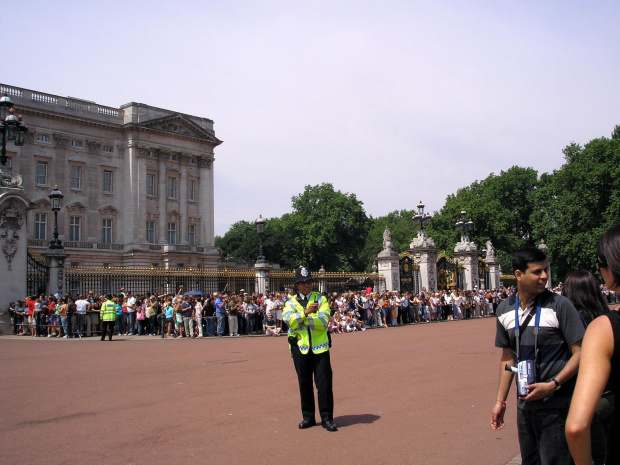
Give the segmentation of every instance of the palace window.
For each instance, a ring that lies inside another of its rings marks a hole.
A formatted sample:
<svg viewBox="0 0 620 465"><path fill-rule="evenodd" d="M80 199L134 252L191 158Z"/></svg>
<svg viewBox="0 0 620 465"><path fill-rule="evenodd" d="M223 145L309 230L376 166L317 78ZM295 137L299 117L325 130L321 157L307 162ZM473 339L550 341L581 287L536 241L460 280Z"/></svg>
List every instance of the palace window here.
<svg viewBox="0 0 620 465"><path fill-rule="evenodd" d="M36 185L39 186L47 186L48 182L47 177L47 162L37 162L36 169Z"/></svg>
<svg viewBox="0 0 620 465"><path fill-rule="evenodd" d="M146 195L151 197L155 197L156 195L156 175L152 174L147 174L146 179Z"/></svg>
<svg viewBox="0 0 620 465"><path fill-rule="evenodd" d="M189 225L188 226L188 242L190 246L195 246L195 225L191 224Z"/></svg>
<svg viewBox="0 0 620 465"><path fill-rule="evenodd" d="M170 244L175 244L177 243L176 238L176 230L177 226L176 223L168 223L167 226L167 243Z"/></svg>
<svg viewBox="0 0 620 465"><path fill-rule="evenodd" d="M70 219L69 237L70 241L81 241L81 216L71 216Z"/></svg>
<svg viewBox="0 0 620 465"><path fill-rule="evenodd" d="M112 193L113 185L113 173L112 171L104 170L103 173L103 178L102 189L103 193L111 194Z"/></svg>
<svg viewBox="0 0 620 465"><path fill-rule="evenodd" d="M108 153L113 153L113 147L109 146L103 146L103 152Z"/></svg>
<svg viewBox="0 0 620 465"><path fill-rule="evenodd" d="M147 221L146 224L146 236L147 242L152 244L155 243L155 222L153 221Z"/></svg>
<svg viewBox="0 0 620 465"><path fill-rule="evenodd" d="M112 243L113 238L112 233L112 219L103 219L102 222L102 242L105 243Z"/></svg>
<svg viewBox="0 0 620 465"><path fill-rule="evenodd" d="M187 197L188 201L194 201L195 199L195 193L196 181L192 180L188 180L187 183Z"/></svg>
<svg viewBox="0 0 620 465"><path fill-rule="evenodd" d="M167 197L170 199L175 199L176 197L176 179L174 178L168 178L167 181Z"/></svg>
<svg viewBox="0 0 620 465"><path fill-rule="evenodd" d="M35 213L35 230L34 235L35 239L43 239L43 240L47 239L47 214L41 213Z"/></svg>
<svg viewBox="0 0 620 465"><path fill-rule="evenodd" d="M39 134L41 135L37 135L37 141L44 142L50 142L50 137L51 136L47 135Z"/></svg>
<svg viewBox="0 0 620 465"><path fill-rule="evenodd" d="M83 146L83 142L81 141L76 140L72 140L71 145L73 146L71 147L82 148Z"/></svg>
<svg viewBox="0 0 620 465"><path fill-rule="evenodd" d="M81 174L82 169L81 166L77 166L73 165L70 168L70 188L78 190L81 189Z"/></svg>

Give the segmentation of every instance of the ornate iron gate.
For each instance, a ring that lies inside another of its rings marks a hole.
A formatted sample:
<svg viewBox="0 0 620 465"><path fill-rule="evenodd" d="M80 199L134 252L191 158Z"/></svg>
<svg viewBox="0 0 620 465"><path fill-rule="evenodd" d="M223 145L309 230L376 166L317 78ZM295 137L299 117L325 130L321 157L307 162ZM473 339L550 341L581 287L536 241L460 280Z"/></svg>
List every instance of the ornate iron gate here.
<svg viewBox="0 0 620 465"><path fill-rule="evenodd" d="M478 259L478 266L479 288L482 289L488 289L488 283L490 282L489 277L489 267L480 256Z"/></svg>
<svg viewBox="0 0 620 465"><path fill-rule="evenodd" d="M437 281L438 289L448 290L452 287L460 288L461 279L462 278L460 270L457 274L457 265L455 261L444 254L446 253L440 253L437 259Z"/></svg>
<svg viewBox="0 0 620 465"><path fill-rule="evenodd" d="M411 292L420 293L420 284L419 267L415 262L412 255L406 252L401 255L399 261L400 283L400 292Z"/></svg>
<svg viewBox="0 0 620 465"><path fill-rule="evenodd" d="M39 261L28 252L27 257L27 296L38 296L46 293L46 290L49 279L49 267Z"/></svg>

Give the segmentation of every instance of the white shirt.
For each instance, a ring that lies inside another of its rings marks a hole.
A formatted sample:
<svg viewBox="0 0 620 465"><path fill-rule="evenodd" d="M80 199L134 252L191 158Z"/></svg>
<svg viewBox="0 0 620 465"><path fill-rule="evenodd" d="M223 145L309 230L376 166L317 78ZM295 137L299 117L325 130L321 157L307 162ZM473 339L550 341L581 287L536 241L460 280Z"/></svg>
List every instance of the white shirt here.
<svg viewBox="0 0 620 465"><path fill-rule="evenodd" d="M88 303L85 299L80 299L75 302L76 308L77 308L76 313L81 314L86 314L87 312Z"/></svg>

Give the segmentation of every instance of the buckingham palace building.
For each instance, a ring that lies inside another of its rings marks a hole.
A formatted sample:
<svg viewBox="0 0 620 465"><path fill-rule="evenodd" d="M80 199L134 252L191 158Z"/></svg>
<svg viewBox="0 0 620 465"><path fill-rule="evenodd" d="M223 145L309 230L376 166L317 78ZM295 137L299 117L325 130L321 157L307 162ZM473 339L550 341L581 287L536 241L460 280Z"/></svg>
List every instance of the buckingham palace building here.
<svg viewBox="0 0 620 465"><path fill-rule="evenodd" d="M203 268L216 269L219 255L214 245L214 149L223 142L215 137L212 120L134 102L115 108L76 98L59 96L0 83L0 91L6 92L14 104L15 114L21 114L28 129L24 146L6 145L12 172L22 175L24 192L33 204L27 215L28 250L35 255L46 253L54 231L54 216L49 197L56 184L64 196L62 207L58 214L58 234L68 256L65 264L71 267Z"/></svg>

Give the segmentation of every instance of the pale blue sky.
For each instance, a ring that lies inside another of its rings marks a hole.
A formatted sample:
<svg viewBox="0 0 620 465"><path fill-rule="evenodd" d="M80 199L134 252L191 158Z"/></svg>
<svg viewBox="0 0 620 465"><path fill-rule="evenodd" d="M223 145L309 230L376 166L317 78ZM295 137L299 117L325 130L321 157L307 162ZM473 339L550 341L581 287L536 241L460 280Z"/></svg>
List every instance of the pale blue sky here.
<svg viewBox="0 0 620 465"><path fill-rule="evenodd" d="M302 192L305 185L330 182L340 191L357 194L369 215L381 216L398 209L413 209L421 198L431 211L440 209L449 193L516 164L548 173L563 163L562 149L572 141L582 143L609 134L620 121L620 27L620 2L534 1L251 1L70 1L56 0L5 4L3 27L4 48L2 82L58 95L78 97L114 107L133 101L209 118L223 143L216 151L216 234L223 234L234 221L279 216L290 211L290 198ZM6 46L13 39L16 52Z"/></svg>

